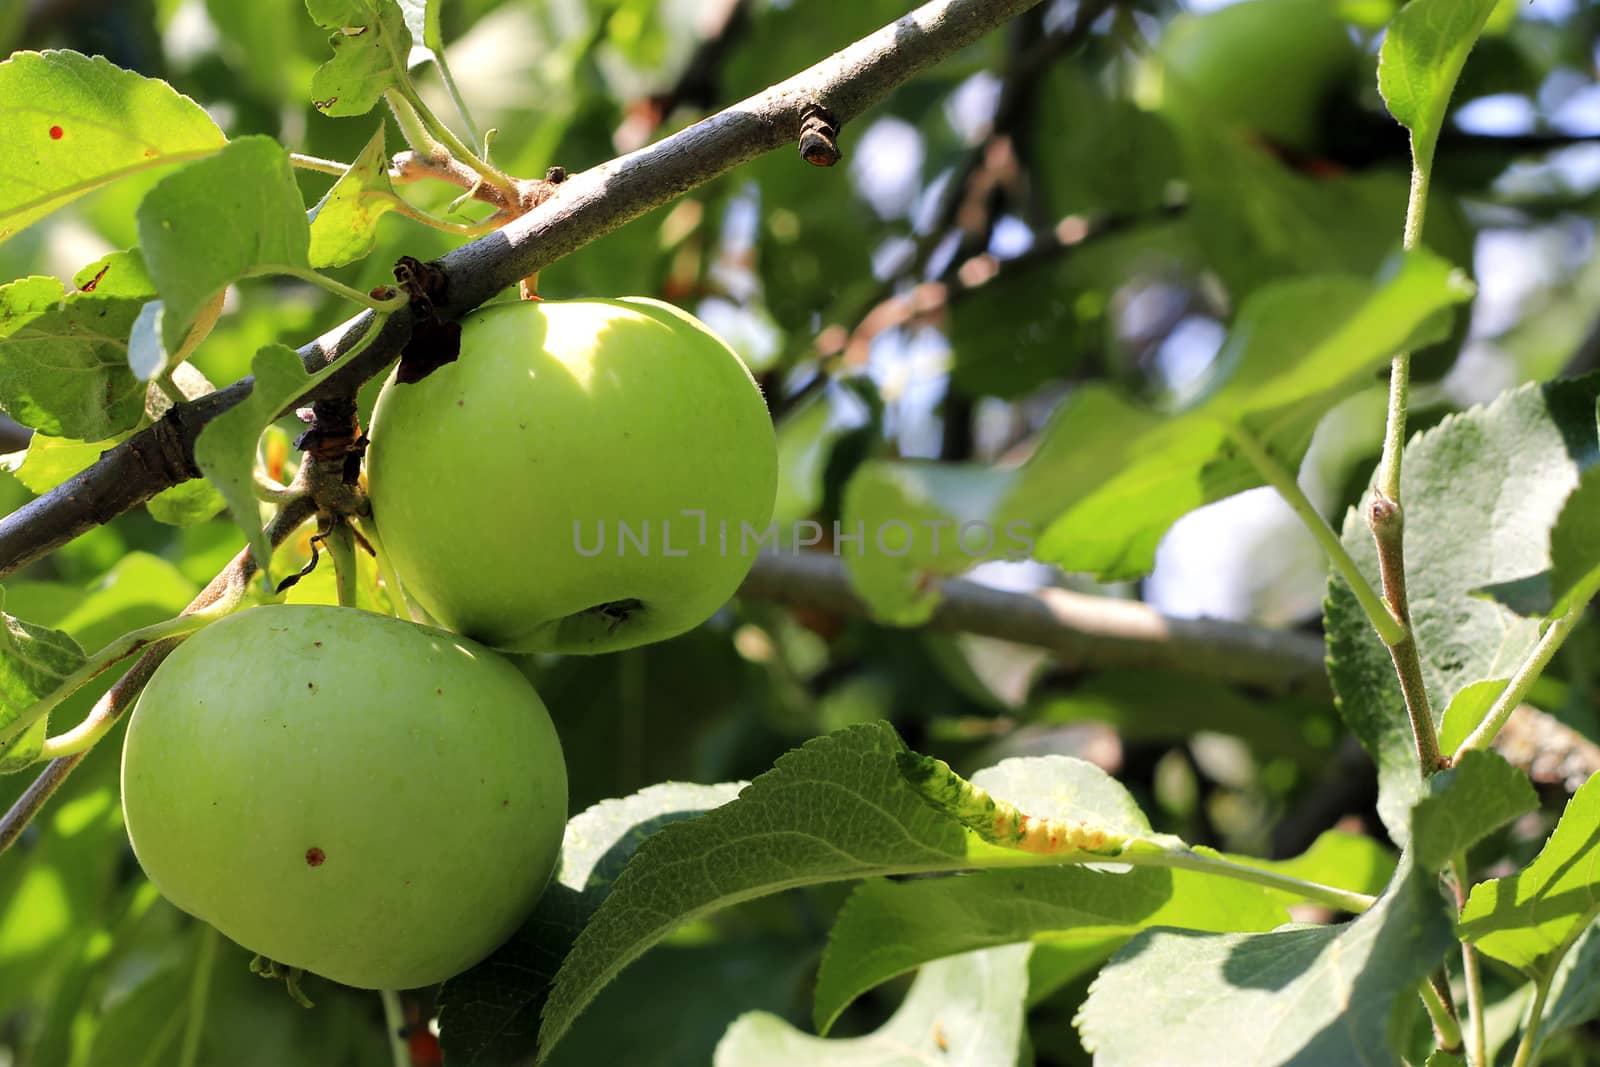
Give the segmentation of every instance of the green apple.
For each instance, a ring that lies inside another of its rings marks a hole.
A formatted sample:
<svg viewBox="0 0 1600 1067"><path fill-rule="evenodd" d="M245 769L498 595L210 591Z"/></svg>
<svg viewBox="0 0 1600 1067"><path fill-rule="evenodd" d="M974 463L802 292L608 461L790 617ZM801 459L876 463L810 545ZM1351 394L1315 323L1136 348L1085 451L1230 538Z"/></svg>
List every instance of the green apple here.
<svg viewBox="0 0 1600 1067"><path fill-rule="evenodd" d="M1250 130L1286 147L1307 150L1317 145L1324 107L1341 85L1354 76L1361 54L1337 12L1337 0L1246 0L1205 14L1177 16L1169 22L1159 45L1163 109L1179 118L1186 112L1198 111L1208 119Z"/></svg>
<svg viewBox="0 0 1600 1067"><path fill-rule="evenodd" d="M543 702L523 676L499 655L452 634L346 607L273 605L254 608L218 621L188 639L159 667L135 706L125 737L121 778L125 823L141 867L169 900L257 954L359 988L409 988L438 983L481 960L513 932L540 898L555 864L566 820L566 775L559 741Z"/></svg>
<svg viewBox="0 0 1600 1067"><path fill-rule="evenodd" d="M734 352L693 316L659 301L631 298L561 302L522 301L489 306L463 319L460 357L416 383L386 382L373 414L367 466L372 507L385 546L406 587L439 623L496 647L515 651L606 652L668 638L702 623L731 597L748 571L772 515L778 465L774 430L758 386Z"/></svg>

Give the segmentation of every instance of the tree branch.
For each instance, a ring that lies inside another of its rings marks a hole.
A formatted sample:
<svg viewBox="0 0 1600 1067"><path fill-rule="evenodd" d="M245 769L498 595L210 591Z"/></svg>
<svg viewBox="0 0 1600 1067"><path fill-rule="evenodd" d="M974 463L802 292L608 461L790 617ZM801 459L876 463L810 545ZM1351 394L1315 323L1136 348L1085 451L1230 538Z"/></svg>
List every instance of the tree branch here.
<svg viewBox="0 0 1600 1067"><path fill-rule="evenodd" d="M814 105L824 107L841 123L850 121L916 74L974 41L1039 0L934 0L795 76L655 144L568 178L548 201L502 229L449 253L440 262L447 278L447 296L439 311L457 318L495 294L613 230L760 155L797 140L803 114ZM0 520L0 578L198 473L193 460L193 443L206 423L247 396L253 382L247 377L225 389L172 409L162 421L110 450L91 468ZM378 339L307 399L345 395L389 366L410 334L411 315L402 311L389 316ZM365 312L299 350L308 370L318 371L347 351L373 320Z"/></svg>
<svg viewBox="0 0 1600 1067"><path fill-rule="evenodd" d="M1328 695L1323 641L1310 635L1214 619L1182 619L1165 616L1146 604L1051 589L1028 594L1002 591L958 578L941 584L942 599L927 627L976 634L1046 649L1068 668L1165 669L1273 690ZM855 594L841 561L827 554L761 554L739 592L740 596L856 616L869 614L866 604Z"/></svg>

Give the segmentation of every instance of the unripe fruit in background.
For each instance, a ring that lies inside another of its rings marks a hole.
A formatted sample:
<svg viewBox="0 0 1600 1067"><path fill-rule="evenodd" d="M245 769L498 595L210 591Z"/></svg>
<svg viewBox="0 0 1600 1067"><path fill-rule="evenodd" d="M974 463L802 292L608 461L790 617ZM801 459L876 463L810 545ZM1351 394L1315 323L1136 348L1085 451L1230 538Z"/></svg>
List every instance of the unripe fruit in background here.
<svg viewBox="0 0 1600 1067"><path fill-rule="evenodd" d="M1247 129L1287 148L1306 150L1316 147L1326 104L1355 74L1361 54L1337 12L1336 0L1248 0L1204 14L1177 16L1167 27L1158 46L1162 109L1180 121L1190 109L1212 121Z"/></svg>
<svg viewBox="0 0 1600 1067"><path fill-rule="evenodd" d="M321 606L264 606L226 618L189 637L156 671L132 713L124 746L122 776L124 818L140 865L167 898L253 952L355 987L397 989L438 983L479 961L507 938L539 900L555 864L566 822L566 773L558 738L541 699L519 672L495 653L450 634L358 610Z"/></svg>
<svg viewBox="0 0 1600 1067"><path fill-rule="evenodd" d="M704 621L732 596L753 562L755 541L772 517L777 471L775 434L759 389L740 359L702 323L677 308L648 298L559 302L523 301L486 307L463 319L460 357L414 384L386 383L372 418L368 473L373 511L388 552L406 587L439 623L497 647L520 651L605 652L679 635Z"/></svg>

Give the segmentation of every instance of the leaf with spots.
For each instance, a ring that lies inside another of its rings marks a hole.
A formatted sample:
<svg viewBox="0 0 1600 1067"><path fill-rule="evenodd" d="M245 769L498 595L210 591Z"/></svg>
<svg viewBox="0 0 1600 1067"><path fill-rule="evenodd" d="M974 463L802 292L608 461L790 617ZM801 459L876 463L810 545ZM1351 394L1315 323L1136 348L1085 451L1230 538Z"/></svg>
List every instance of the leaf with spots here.
<svg viewBox="0 0 1600 1067"><path fill-rule="evenodd" d="M361 153L310 213L310 260L313 267L320 268L346 265L370 254L375 244L378 219L396 208L396 197L388 176L384 129L380 126Z"/></svg>
<svg viewBox="0 0 1600 1067"><path fill-rule="evenodd" d="M413 39L405 15L394 0L306 0L306 8L317 24L333 31L329 40L335 55L316 70L312 80L313 105L328 116L345 117L366 114L380 101L385 91L406 82Z"/></svg>
<svg viewBox="0 0 1600 1067"><path fill-rule="evenodd" d="M124 177L159 166L200 158L218 151L227 140L203 108L162 81L116 67L106 59L64 50L16 53L0 65L0 165L0 241L82 195Z"/></svg>

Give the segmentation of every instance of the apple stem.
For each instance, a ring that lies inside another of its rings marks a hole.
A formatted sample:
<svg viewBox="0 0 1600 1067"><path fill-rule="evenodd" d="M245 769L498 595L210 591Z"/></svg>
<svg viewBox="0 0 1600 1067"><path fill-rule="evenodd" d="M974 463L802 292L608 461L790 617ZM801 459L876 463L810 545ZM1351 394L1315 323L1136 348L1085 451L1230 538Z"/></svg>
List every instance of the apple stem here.
<svg viewBox="0 0 1600 1067"><path fill-rule="evenodd" d="M342 519L336 518L330 525L325 535L324 540L334 564L336 579L337 601L341 607L356 607L358 596L358 572L354 537L350 526Z"/></svg>

